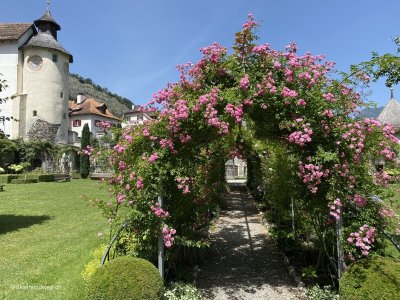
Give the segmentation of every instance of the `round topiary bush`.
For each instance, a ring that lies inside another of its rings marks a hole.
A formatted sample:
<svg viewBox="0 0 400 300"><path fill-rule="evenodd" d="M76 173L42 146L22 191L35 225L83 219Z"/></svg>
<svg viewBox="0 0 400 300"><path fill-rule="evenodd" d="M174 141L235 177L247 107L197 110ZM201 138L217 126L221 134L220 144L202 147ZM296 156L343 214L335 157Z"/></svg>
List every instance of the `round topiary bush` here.
<svg viewBox="0 0 400 300"><path fill-rule="evenodd" d="M164 290L163 281L156 267L147 260L124 256L112 260L97 270L89 282L87 288L87 299L118 300L137 300L141 299L152 300L157 300L162 299Z"/></svg>
<svg viewBox="0 0 400 300"><path fill-rule="evenodd" d="M349 268L343 275L340 281L340 299L346 300L367 299L400 299L400 260L393 259L388 257L383 257L376 256L361 260L360 260L352 264Z"/></svg>

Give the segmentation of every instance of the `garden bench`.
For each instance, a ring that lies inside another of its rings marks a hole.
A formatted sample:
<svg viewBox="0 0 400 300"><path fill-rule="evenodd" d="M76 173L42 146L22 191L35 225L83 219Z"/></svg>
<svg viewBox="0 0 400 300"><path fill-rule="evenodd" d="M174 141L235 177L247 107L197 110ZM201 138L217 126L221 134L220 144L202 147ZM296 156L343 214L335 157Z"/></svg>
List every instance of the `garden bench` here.
<svg viewBox="0 0 400 300"><path fill-rule="evenodd" d="M0 184L0 191L4 191L4 184Z"/></svg>

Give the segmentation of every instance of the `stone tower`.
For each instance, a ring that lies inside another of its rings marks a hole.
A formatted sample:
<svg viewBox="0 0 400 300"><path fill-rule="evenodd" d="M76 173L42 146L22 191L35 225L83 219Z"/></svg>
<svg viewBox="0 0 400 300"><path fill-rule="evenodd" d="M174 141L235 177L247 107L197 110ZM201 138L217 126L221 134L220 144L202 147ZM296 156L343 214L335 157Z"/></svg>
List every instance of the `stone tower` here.
<svg viewBox="0 0 400 300"><path fill-rule="evenodd" d="M13 109L14 115L19 121L14 123L13 128L13 136L19 136L29 140L46 140L61 144L67 144L68 140L68 110L69 88L69 64L73 62L73 58L71 54L65 50L57 40L57 32L62 28L52 17L48 8L42 17L34 21L37 32L28 39L19 49L22 53L20 59L21 73L19 86L20 90Z"/></svg>

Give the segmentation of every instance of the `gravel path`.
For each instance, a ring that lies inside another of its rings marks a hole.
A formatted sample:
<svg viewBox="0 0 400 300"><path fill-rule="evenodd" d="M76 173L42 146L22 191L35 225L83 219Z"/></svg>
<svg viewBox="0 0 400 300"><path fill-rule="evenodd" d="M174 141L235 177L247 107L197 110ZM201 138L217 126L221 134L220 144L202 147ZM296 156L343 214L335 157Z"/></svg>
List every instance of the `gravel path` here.
<svg viewBox="0 0 400 300"><path fill-rule="evenodd" d="M252 199L247 192L232 191L228 200L228 208L222 212L217 222L215 230L211 233L212 249L211 255L200 271L198 276L197 285L205 299L231 300L248 299L254 300L259 299L284 300L298 299L298 292L293 281L289 277L281 255L277 248L275 241L269 236L266 228L262 223L262 219Z"/></svg>

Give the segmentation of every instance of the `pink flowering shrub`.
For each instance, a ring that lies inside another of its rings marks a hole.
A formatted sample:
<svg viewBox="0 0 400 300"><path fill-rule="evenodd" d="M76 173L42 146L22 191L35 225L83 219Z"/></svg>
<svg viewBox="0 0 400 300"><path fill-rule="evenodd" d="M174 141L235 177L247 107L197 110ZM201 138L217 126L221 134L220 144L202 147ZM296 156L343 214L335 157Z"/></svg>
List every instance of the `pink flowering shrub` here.
<svg viewBox="0 0 400 300"><path fill-rule="evenodd" d="M275 50L267 43L255 45L257 24L251 14L236 37L231 51L217 43L201 49L199 62L178 65L179 81L155 93L143 110L155 115L154 119L122 130L112 147L101 154L113 168L114 177L106 182L114 200L110 202L96 201L110 223L111 236L125 220L130 232L130 246L124 245L123 250L153 260L156 255L157 238L161 236L172 260L175 246L197 245L203 243L225 187L225 161L233 155L247 158L249 166L249 189L271 195L268 205L274 205L283 223L291 213L289 199L294 199L299 230L308 234L327 261L335 256L335 223L340 221L344 226L346 255L367 254L379 247L379 229L386 228L384 212L379 213L383 204L372 200L372 195L379 194L390 178L384 171L372 176L372 160L380 156L389 165L397 161L398 141L394 134L394 129L375 120L354 118L363 102L357 87L346 81L338 81L330 75L335 64L325 60L325 55L299 54L296 43L290 43L283 52ZM152 202L158 196L163 197L163 205ZM352 231L361 224L367 224L356 232Z"/></svg>
<svg viewBox="0 0 400 300"><path fill-rule="evenodd" d="M366 224L362 225L357 232L352 232L347 239L348 244L354 247L354 251L350 252L350 260L354 260L355 257L363 256L367 256L370 252L374 242L377 234L376 232L376 228L370 226Z"/></svg>

